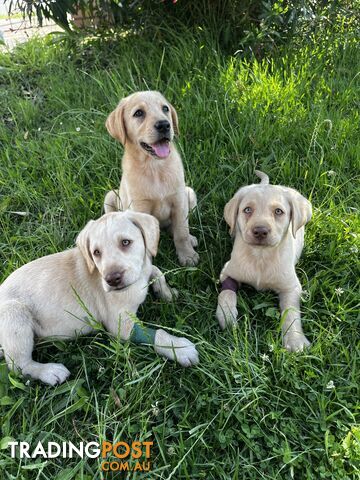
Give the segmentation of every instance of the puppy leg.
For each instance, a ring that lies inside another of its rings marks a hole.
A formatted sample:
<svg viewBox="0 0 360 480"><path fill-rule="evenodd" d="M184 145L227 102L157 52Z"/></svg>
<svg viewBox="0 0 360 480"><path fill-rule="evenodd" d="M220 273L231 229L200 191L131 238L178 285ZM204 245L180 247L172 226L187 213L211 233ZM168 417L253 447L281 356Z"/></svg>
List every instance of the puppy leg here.
<svg viewBox="0 0 360 480"><path fill-rule="evenodd" d="M238 312L236 307L237 305L237 298L236 294L232 291L228 290L223 290L218 297L218 303L216 313L216 317L218 320L220 327L224 330L227 326L236 325L237 321Z"/></svg>
<svg viewBox="0 0 360 480"><path fill-rule="evenodd" d="M171 213L171 218L173 237L180 264L184 266L193 266L197 264L199 260L199 256L194 249L190 237L188 221L188 204L186 195L180 194L175 197Z"/></svg>
<svg viewBox="0 0 360 480"><path fill-rule="evenodd" d="M190 211L194 209L197 205L197 197L195 191L190 187L186 186L185 188L188 201L188 211ZM198 245L198 241L196 237L190 234L190 240L192 247L196 248Z"/></svg>
<svg viewBox="0 0 360 480"><path fill-rule="evenodd" d="M161 329L154 329L143 327L138 324L135 324L130 339L132 342L140 344L149 344L154 345L155 351L159 354L171 360L176 361L183 367L189 367L199 363L198 353L194 344L185 338L183 337L177 337L169 334Z"/></svg>
<svg viewBox="0 0 360 480"><path fill-rule="evenodd" d="M190 243L193 248L196 248L198 245L198 241L196 237L190 234L189 235ZM162 223L161 228L167 228L169 233L173 238L174 236L173 227L171 222L170 220L169 224L164 227Z"/></svg>
<svg viewBox="0 0 360 480"><path fill-rule="evenodd" d="M0 332L0 343L3 349L9 369L14 370L21 370L23 375L28 375L50 385L62 384L70 374L68 370L64 365L52 363L43 364L32 360L32 353L34 342L33 317L27 307L16 301L9 301L2 305L0 312L1 331Z"/></svg>
<svg viewBox="0 0 360 480"><path fill-rule="evenodd" d="M169 302L178 297L178 291L175 289L169 287L166 281L165 277L160 270L160 269L153 265L150 280L152 281L151 285L154 292L158 297L168 302Z"/></svg>
<svg viewBox="0 0 360 480"><path fill-rule="evenodd" d="M159 354L171 360L175 360L181 365L185 367L195 365L199 362L198 355L195 345L185 338L171 335L161 329L154 329L142 327L134 322L130 315L130 311L122 311L119 316L120 320L116 321L108 322L105 325L111 333L123 340L129 340L138 344L154 344L155 351ZM136 308L132 314L136 316Z"/></svg>
<svg viewBox="0 0 360 480"><path fill-rule="evenodd" d="M221 291L218 297L218 303L216 313L216 318L218 319L220 326L223 330L228 326L236 325L237 321L238 312L236 307L237 305L237 292L239 285L237 281L223 273L227 266L229 262L227 262L224 267L220 275L221 287Z"/></svg>
<svg viewBox="0 0 360 480"><path fill-rule="evenodd" d="M300 310L300 303L301 285L291 290L282 292L279 293L280 306L282 317L282 331L283 345L287 350L292 352L301 351L310 346L310 343L305 336L302 329Z"/></svg>
<svg viewBox="0 0 360 480"><path fill-rule="evenodd" d="M104 201L104 209L105 213L116 212L120 210L120 201L119 190L110 190L106 195Z"/></svg>

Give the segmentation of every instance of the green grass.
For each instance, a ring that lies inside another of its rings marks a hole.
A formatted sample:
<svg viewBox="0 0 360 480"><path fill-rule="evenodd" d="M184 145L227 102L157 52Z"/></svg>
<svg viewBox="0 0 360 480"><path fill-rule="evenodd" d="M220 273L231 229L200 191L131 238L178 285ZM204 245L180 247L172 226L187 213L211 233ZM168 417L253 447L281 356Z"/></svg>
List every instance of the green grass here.
<svg viewBox="0 0 360 480"><path fill-rule="evenodd" d="M192 232L199 238L200 265L189 270L178 266L172 240L163 233L156 265L168 273L167 280L181 292L178 301L169 305L150 297L138 312L145 323L166 327L169 331L185 335L199 346L201 364L187 371L156 356L151 348L119 344L104 333L68 342L42 341L34 353L37 359L64 363L73 374L67 384L52 388L8 374L5 364L0 364L0 407L1 423L0 474L1 479L100 479L97 460L11 460L5 438L28 441L80 441L152 439L155 443L152 472L132 475L132 479L350 479L360 476L359 384L360 380L358 252L359 246L359 119L360 57L356 43L339 37L259 62L223 57L209 40L178 34L172 41L159 35L157 41L130 37L111 41L79 43L74 48L47 40L33 40L19 47L12 55L1 53L0 128L0 246L1 280L29 260L74 246L75 237L87 220L101 215L105 191L119 184L122 149L105 131L104 119L122 96L139 89L160 89L178 109L181 133L178 144L183 157L187 181L198 193L199 207L190 220ZM238 328L221 333L215 318L219 272L231 253L231 240L222 217L224 204L240 186L255 181L254 168L267 172L272 182L297 188L312 201L315 216L307 227L306 246L297 270L305 292L302 306L304 330L313 345L305 354L288 354L281 347L276 294L243 287L238 296L240 319Z"/></svg>

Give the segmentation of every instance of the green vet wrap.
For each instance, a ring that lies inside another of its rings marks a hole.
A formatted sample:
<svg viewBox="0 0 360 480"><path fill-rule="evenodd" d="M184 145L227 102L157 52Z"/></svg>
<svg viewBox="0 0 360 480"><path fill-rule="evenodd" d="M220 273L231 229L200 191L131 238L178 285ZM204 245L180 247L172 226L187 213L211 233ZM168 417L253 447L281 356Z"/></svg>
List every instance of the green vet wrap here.
<svg viewBox="0 0 360 480"><path fill-rule="evenodd" d="M129 339L132 342L138 344L149 344L154 345L155 341L156 330L151 328L144 327L138 324L134 324L134 326L131 332Z"/></svg>

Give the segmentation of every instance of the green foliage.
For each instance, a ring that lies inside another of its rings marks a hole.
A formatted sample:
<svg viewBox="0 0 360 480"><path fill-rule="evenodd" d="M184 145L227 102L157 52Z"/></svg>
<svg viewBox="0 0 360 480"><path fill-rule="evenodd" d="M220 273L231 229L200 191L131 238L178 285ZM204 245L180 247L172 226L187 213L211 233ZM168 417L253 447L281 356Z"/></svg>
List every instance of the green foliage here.
<svg viewBox="0 0 360 480"><path fill-rule="evenodd" d="M90 1L86 0L44 0L40 1L34 0L5 0L4 2L10 15L16 12L20 11L24 17L26 17L32 20L34 16L40 25L42 25L44 19L48 20L51 19L67 31L71 33L71 25L69 21L68 14L71 15L75 14L79 10L83 11L85 15L93 16L98 12L100 8L106 13L108 13L112 5L117 6L117 4L111 0L100 1L94 0Z"/></svg>
<svg viewBox="0 0 360 480"><path fill-rule="evenodd" d="M340 479L345 466L346 464L349 474L356 476L360 470L360 430L359 426L352 426L341 441L337 441L334 435L328 435L326 439L328 454L330 455L329 460L335 472L338 472Z"/></svg>
<svg viewBox="0 0 360 480"><path fill-rule="evenodd" d="M36 0L4 0L10 11L18 9L30 18L35 15L41 24L44 18L53 20L70 33L74 29L67 15L82 11L85 17L96 18L95 22L90 25L93 34L95 27L101 35L115 27L122 32L131 31L156 34L160 29L175 30L184 26L194 32L199 28L207 31L225 51L232 53L236 51L241 55L251 52L257 56L261 56L290 41L299 43L313 39L313 36L325 30L339 31L358 38L360 34L359 25L360 0L338 0L333 2L313 0L200 0L195 2L191 0L142 0L130 2L120 2L116 0L46 0L40 2Z"/></svg>
<svg viewBox="0 0 360 480"><path fill-rule="evenodd" d="M359 302L359 112L359 51L355 42L348 42L345 32L303 47L268 60L245 60L223 57L211 35L200 31L195 35L183 30L173 33L159 29L156 37L130 35L63 43L36 39L18 47L12 54L0 53L0 116L0 249L1 281L17 267L40 256L71 247L78 232L89 219L100 216L105 192L119 184L122 149L105 131L104 121L121 97L133 91L148 88L161 90L178 109L181 134L178 141L189 183L198 194L199 208L189 221L199 241L200 265L189 270L178 266L172 241L163 232L156 264L167 273L167 280L181 292L178 301L167 304L149 297L138 313L147 327L162 326L195 342L200 352L200 366L187 370L155 356L151 348L118 343L104 332L67 342L41 341L34 352L38 360L64 363L72 373L71 381L54 389L9 373L4 363L0 363L0 477L9 480L100 478L98 461L71 459L57 461L11 460L6 446L9 439L29 441L71 441L152 439L155 444L152 473L133 478L230 480L321 479L351 480L359 477L359 410L360 387ZM287 354L281 346L276 294L243 287L238 294L239 327L220 333L215 316L219 272L232 251L226 223L221 220L225 203L241 185L254 182L255 167L268 173L272 182L297 188L313 202L314 217L307 227L306 246L297 270L304 289L302 307L305 331L313 346L303 354Z"/></svg>

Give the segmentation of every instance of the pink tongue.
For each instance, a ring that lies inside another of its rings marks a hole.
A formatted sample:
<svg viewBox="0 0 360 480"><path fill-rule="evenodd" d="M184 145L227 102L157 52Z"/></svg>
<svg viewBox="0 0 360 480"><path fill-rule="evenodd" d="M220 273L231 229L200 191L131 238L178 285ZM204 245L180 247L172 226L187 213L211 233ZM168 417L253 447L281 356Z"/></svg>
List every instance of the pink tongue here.
<svg viewBox="0 0 360 480"><path fill-rule="evenodd" d="M165 142L161 142L151 145L151 146L155 152L156 156L160 158L167 158L170 153L170 148L169 143Z"/></svg>

